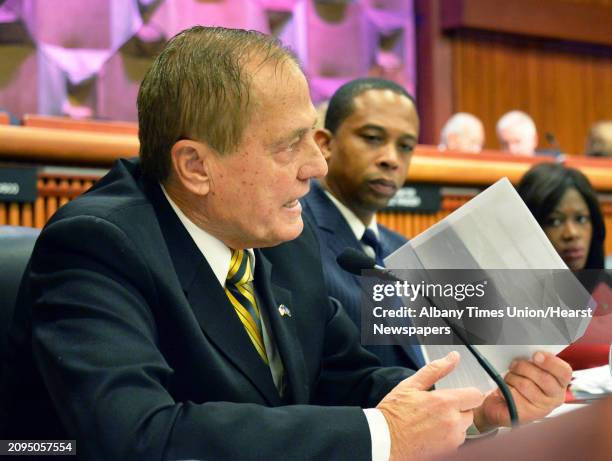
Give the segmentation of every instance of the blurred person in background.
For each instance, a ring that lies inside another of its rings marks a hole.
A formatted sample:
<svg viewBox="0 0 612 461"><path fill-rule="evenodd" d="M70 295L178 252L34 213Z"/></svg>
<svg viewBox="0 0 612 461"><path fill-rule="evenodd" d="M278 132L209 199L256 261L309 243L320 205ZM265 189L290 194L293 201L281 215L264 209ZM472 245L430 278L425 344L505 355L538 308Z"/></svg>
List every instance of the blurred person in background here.
<svg viewBox="0 0 612 461"><path fill-rule="evenodd" d="M513 110L503 115L498 121L496 126L496 130L501 150L517 156L534 156L538 142L538 136L535 124L532 118L524 112L517 110Z"/></svg>
<svg viewBox="0 0 612 461"><path fill-rule="evenodd" d="M578 170L558 164L544 163L532 167L523 177L517 187L517 191L546 234L555 249L569 268L574 271L586 269L604 269L604 259L605 224L595 191L584 174ZM575 369L588 368L607 364L610 345L610 334L601 331L604 322L599 319L589 326L584 336L560 353L559 357L568 362ZM595 312L594 316L606 314L606 307L604 302Z"/></svg>
<svg viewBox="0 0 612 461"><path fill-rule="evenodd" d="M601 121L594 124L590 129L586 144L586 155L588 156L605 157L612 158L612 120L605 121Z"/></svg>
<svg viewBox="0 0 612 461"><path fill-rule="evenodd" d="M469 113L463 112L458 112L450 117L441 130L440 141L438 148L442 151L449 150L476 153L481 152L484 142L485 137L483 124L477 117Z"/></svg>

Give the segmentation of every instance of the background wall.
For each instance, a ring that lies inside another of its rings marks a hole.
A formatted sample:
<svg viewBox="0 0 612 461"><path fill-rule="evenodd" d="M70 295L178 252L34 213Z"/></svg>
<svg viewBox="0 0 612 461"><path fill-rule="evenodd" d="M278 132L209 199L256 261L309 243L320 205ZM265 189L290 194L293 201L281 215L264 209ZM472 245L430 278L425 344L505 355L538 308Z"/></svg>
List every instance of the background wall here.
<svg viewBox="0 0 612 461"><path fill-rule="evenodd" d="M523 109L533 117L539 132L541 149L557 147L547 142L545 132L552 133L562 151L574 154L584 153L587 130L594 121L612 118L612 0L417 0L418 82L419 109L423 120L422 142L437 144L439 131L447 118L454 112L465 111L473 113L482 119L485 126L487 148L498 149L494 126L500 116L512 109Z"/></svg>
<svg viewBox="0 0 612 461"><path fill-rule="evenodd" d="M484 121L487 148L497 148L494 124L505 111L520 108L532 114L541 134L540 147L549 148L544 133L552 133L563 152L582 153L588 127L597 120L612 118L612 0L0 0L0 106L18 117L30 113L123 120L136 120L135 98L138 86L152 59L166 40L183 28L198 24L251 28L276 35L299 55L309 78L315 103L326 98L342 83L357 76L373 75L391 78L416 93L422 120L421 143L437 144L440 129L447 118L456 111L471 111Z"/></svg>
<svg viewBox="0 0 612 461"><path fill-rule="evenodd" d="M152 59L168 39L181 30L196 24L246 28L274 34L297 53L310 80L314 101L325 99L342 83L357 76L374 75L394 79L413 92L416 82L413 19L413 0L78 0L0 0L0 106L20 118L25 113L136 120L136 95L138 86Z"/></svg>

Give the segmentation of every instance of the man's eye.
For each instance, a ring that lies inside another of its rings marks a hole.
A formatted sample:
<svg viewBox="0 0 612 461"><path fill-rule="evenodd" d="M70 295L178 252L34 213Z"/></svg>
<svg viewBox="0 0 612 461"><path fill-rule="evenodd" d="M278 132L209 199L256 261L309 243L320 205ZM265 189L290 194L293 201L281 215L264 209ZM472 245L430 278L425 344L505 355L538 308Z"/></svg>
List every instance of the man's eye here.
<svg viewBox="0 0 612 461"><path fill-rule="evenodd" d="M297 138L293 140L292 141L288 146L287 150L293 150L298 147L301 142L302 138Z"/></svg>
<svg viewBox="0 0 612 461"><path fill-rule="evenodd" d="M367 143L372 144L379 144L383 142L383 138L382 137L378 135L368 134L361 134L362 139L364 139Z"/></svg>
<svg viewBox="0 0 612 461"><path fill-rule="evenodd" d="M409 154L413 152L415 146L410 144L401 144L399 147L400 152L407 154Z"/></svg>

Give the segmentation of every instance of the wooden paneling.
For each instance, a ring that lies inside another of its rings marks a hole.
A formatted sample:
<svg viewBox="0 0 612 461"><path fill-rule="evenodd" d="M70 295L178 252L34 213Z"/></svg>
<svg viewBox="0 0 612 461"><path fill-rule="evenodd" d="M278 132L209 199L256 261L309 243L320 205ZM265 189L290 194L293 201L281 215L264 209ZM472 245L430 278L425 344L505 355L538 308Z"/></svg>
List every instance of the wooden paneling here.
<svg viewBox="0 0 612 461"><path fill-rule="evenodd" d="M51 165L92 166L109 167L117 158L137 156L139 149L139 142L136 136L105 134L54 129L5 126L0 126L0 160ZM440 153L435 146L417 145L406 181L452 185L475 186L486 186L506 175L515 184L527 170L536 163L553 161L552 157L519 157L493 151L476 154L469 154L447 151ZM575 159L577 166L585 171L598 191L612 192L612 160L598 159Z"/></svg>
<svg viewBox="0 0 612 461"><path fill-rule="evenodd" d="M396 231L410 239L416 236L466 203L474 196L467 192L465 195L444 195L442 201L442 210L436 213L426 214L417 213L387 212L378 213L377 218L378 222ZM600 201L606 229L607 231L606 239L604 243L604 253L607 255L612 255L612 196L600 196Z"/></svg>
<svg viewBox="0 0 612 461"><path fill-rule="evenodd" d="M107 166L120 157L138 156L139 146L138 138L134 135L108 134L60 129L21 127L17 126L0 126L0 158L17 161L59 164Z"/></svg>
<svg viewBox="0 0 612 461"><path fill-rule="evenodd" d="M439 5L437 0L415 0L416 25L415 23L417 46L416 52L417 62L417 86L416 91L417 107L421 121L419 141L426 144L437 144L439 140L439 131L453 110L452 103L452 92L451 43L450 39L441 33Z"/></svg>
<svg viewBox="0 0 612 461"><path fill-rule="evenodd" d="M485 126L486 147L498 148L494 125L500 116L512 109L520 109L532 115L540 134L540 147L549 147L544 139L546 131L553 134L564 152L574 154L583 152L587 133L591 124L599 120L612 118L612 48L599 48L561 43L551 43L499 34L467 31L456 35L453 41L453 111L465 111L473 113L482 119Z"/></svg>
<svg viewBox="0 0 612 461"><path fill-rule="evenodd" d="M552 162L553 158L539 157L532 158L516 157L492 151L481 154L469 154L453 152L440 153L434 146L418 145L413 158L407 181L432 183L444 186L458 186L463 193L443 191L442 208L436 213L380 213L380 222L409 237L414 237L462 205L473 196L474 187L484 188L505 175L515 184L532 165L541 162ZM9 160L24 163L53 164L62 163L74 166L90 165L107 166L126 152L134 156L138 151L138 139L134 136L102 134L38 128L0 126L0 160ZM68 168L57 168L53 170L47 168L40 171L38 177L38 196L34 204L0 203L0 224L42 227L58 208L84 192L101 176L97 172L89 174L92 170ZM566 159L566 164L582 170L590 179L594 186L602 194L602 205L608 228L612 228L612 159L571 157ZM606 247L607 253L612 253L612 232L608 232Z"/></svg>
<svg viewBox="0 0 612 461"><path fill-rule="evenodd" d="M90 188L100 176L94 175L83 175L68 173L44 173L39 173L37 182L38 196L34 203L6 203L0 202L0 225L9 225L42 228L57 209Z"/></svg>
<svg viewBox="0 0 612 461"><path fill-rule="evenodd" d="M42 228L60 206L65 204L91 187L99 177L94 175L82 175L67 173L40 173L38 181L38 197L33 204L4 203L0 202L0 225L10 225ZM377 221L409 238L416 236L470 200L474 194L470 189L463 194L457 193L443 194L441 210L435 213L419 213L389 212L379 213ZM601 196L602 208L607 229L612 229L612 197ZM612 254L612 233L608 232L605 247L606 254Z"/></svg>
<svg viewBox="0 0 612 461"><path fill-rule="evenodd" d="M480 0L441 0L441 21L443 30L471 29L484 30L561 40L590 43L608 46L612 45L612 35L610 31L612 23L612 9L604 5L593 3L574 3L555 0L520 0L502 1Z"/></svg>
<svg viewBox="0 0 612 461"><path fill-rule="evenodd" d="M612 23L607 19L602 27L599 21L612 15L612 0L506 0L502 1L471 0L485 9L470 13L479 16L488 8L495 8L497 12L484 19L512 23L515 27L506 27L500 32L459 28L447 33L443 30L445 0L415 0L418 50L418 106L422 124L421 143L437 144L440 130L448 117L458 111L470 112L481 118L485 126L486 139L485 148L498 149L495 126L499 117L510 109L521 109L533 116L540 133L540 148L550 148L545 139L545 132L554 134L562 150L570 154L581 154L584 150L587 133L591 123L612 117L612 47L568 40L571 30L557 35L539 39L525 33L524 24L533 22L533 15L539 11L539 28L549 30L559 28L559 16L571 21L570 29L585 31L597 27L605 42L612 42ZM583 18L595 11L603 11L595 24ZM446 4L459 5L473 3L469 0L451 0ZM573 16L566 11L581 11ZM542 6L551 5L547 12Z"/></svg>
<svg viewBox="0 0 612 461"><path fill-rule="evenodd" d="M138 124L133 122L115 121L89 120L79 120L66 117L52 116L33 114L24 114L22 121L23 126L32 127L80 131L86 131L113 134L138 135Z"/></svg>

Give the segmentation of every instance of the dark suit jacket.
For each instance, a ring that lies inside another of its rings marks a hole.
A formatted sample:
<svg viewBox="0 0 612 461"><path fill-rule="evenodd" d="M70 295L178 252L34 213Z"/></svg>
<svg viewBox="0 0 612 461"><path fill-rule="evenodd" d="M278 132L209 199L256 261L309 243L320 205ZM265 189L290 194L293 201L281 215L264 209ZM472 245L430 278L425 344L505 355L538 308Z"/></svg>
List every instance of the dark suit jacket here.
<svg viewBox="0 0 612 461"><path fill-rule="evenodd" d="M91 191L58 210L39 237L26 277L18 315L11 339L11 359L3 378L7 427L2 438L75 438L80 458L101 460L250 459L370 459L370 432L361 407L373 407L405 374L405 370L380 368L375 357L360 347L358 332L343 310L328 302L315 237L308 226L298 239L274 248L256 251L255 281L283 361L288 388L284 401L279 397L268 368L262 363L211 269L166 200L159 186L142 179L138 161L121 161ZM282 302L291 310L291 317L279 315L278 307Z"/></svg>
<svg viewBox="0 0 612 461"><path fill-rule="evenodd" d="M302 200L304 212L315 226L315 232L320 243L320 249L324 275L329 295L338 299L357 326L361 327L361 313L362 297L359 277L342 269L336 262L338 255L348 248L352 248L362 251L362 246L356 238L349 225L338 209L325 193L321 185L317 181L312 181L310 193ZM409 346L366 346L366 348L377 355L384 366L401 366L417 369L422 365L420 356ZM405 237L379 224L380 242L384 258L408 241Z"/></svg>

